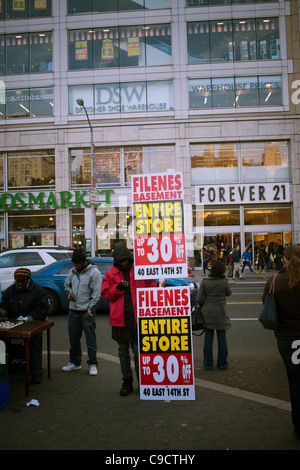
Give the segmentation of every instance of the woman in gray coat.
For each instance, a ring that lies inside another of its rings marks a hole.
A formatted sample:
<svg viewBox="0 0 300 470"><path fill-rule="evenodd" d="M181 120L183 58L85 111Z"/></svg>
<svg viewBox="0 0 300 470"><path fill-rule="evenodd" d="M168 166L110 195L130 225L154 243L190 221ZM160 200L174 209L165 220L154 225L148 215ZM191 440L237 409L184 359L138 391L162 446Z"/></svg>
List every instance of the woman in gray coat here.
<svg viewBox="0 0 300 470"><path fill-rule="evenodd" d="M206 370L211 370L213 366L213 348L214 330L217 330L218 350L217 364L219 368L225 370L228 368L227 358L228 356L228 351L226 334L226 330L231 327L230 321L227 315L226 306L226 296L231 296L231 290L228 281L225 277L225 265L221 261L217 261L212 265L210 276L202 281L197 297L197 300L202 307L201 308L205 330L204 351L204 366Z"/></svg>

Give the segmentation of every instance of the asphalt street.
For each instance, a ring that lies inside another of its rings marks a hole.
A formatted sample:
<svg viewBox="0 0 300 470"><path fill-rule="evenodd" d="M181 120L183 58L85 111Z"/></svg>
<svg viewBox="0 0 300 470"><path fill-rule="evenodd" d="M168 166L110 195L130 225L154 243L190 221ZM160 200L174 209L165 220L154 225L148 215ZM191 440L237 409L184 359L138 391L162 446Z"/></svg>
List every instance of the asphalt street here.
<svg viewBox="0 0 300 470"><path fill-rule="evenodd" d="M294 435L291 419L286 377L272 337L273 333L263 329L255 318L259 305L258 292L262 291L267 275L256 277L250 274L232 284L233 294L230 299L230 316L235 317L232 329L228 336L230 359L229 369L225 371L214 369L208 372L203 369L201 355L203 337L193 337L194 347L194 363L196 395L195 400L159 400L141 400L135 382L133 393L126 397L120 396L121 376L116 344L111 340L107 314L100 315L97 321L99 372L96 377L89 376L85 360L81 370L65 373L60 370L68 361L67 319L65 313L51 318L55 324L51 332L52 376L49 381L46 376L46 356L44 355L44 379L42 384L30 386L30 396L25 398L24 372L21 368L9 372L9 403L0 413L0 450L100 450L99 457L105 464L122 463L141 467L148 464L162 464L158 460L149 462L150 455L154 455L157 460L161 454L195 457L189 462L174 459L164 463L201 464L202 451L227 451L223 457L237 450L300 450L300 442ZM137 466L133 461L115 460L125 456L141 458ZM37 400L39 406L27 406L32 399ZM254 281L259 290L252 296ZM238 320L253 315L253 320ZM196 272L196 276L201 281L201 273ZM85 340L81 343L85 352Z"/></svg>

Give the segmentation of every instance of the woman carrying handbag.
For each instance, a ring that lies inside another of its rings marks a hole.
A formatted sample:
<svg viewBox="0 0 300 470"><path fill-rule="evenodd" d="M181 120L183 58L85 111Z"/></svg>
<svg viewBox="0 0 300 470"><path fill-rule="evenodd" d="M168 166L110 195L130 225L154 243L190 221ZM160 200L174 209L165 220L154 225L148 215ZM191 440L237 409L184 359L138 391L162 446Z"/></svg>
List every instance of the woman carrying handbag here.
<svg viewBox="0 0 300 470"><path fill-rule="evenodd" d="M285 266L281 269L277 275L275 285L275 300L278 318L278 325L275 331L275 336L277 340L277 346L286 369L288 379L290 396L292 413L292 420L295 430L296 435L300 438L300 246L289 246L285 249L284 256ZM272 281L272 277L266 283L263 295L263 303Z"/></svg>

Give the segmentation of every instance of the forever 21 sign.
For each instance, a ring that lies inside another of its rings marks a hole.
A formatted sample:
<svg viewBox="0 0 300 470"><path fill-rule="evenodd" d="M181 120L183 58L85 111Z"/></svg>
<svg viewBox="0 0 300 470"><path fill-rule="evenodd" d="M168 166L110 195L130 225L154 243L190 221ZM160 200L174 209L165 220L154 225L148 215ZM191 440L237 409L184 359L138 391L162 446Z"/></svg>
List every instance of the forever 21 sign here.
<svg viewBox="0 0 300 470"><path fill-rule="evenodd" d="M290 187L289 183L264 183L260 184L241 184L219 185L203 185L195 187L195 203L207 205L214 204L238 204L261 203L267 203L290 202Z"/></svg>

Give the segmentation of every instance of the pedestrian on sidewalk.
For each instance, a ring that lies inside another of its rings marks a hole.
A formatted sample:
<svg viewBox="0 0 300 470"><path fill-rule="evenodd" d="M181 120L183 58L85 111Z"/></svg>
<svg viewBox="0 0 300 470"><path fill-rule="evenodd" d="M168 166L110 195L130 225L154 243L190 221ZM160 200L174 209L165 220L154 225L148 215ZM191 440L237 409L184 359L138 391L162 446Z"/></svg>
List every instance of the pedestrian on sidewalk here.
<svg viewBox="0 0 300 470"><path fill-rule="evenodd" d="M97 375L97 368L98 364L97 355L97 341L95 332L96 326L96 317L97 305L100 299L102 277L100 272L97 267L87 260L83 250L75 250L72 257L73 267L69 273L65 282L65 291L69 301L68 329L70 344L70 362L61 369L66 372L80 369L82 357L81 342L82 331L85 333L88 355L89 375Z"/></svg>
<svg viewBox="0 0 300 470"><path fill-rule="evenodd" d="M133 256L124 243L116 243L113 252L114 262L112 267L106 273L103 279L101 292L101 296L110 302L110 310L109 323L112 328L112 337L118 344L118 351L123 382L120 393L123 396L129 395L133 390L133 377L131 368L130 353L130 346L133 353L137 380L139 382L138 344L137 331L137 288L150 287L157 287L156 280L135 280L134 275L134 269Z"/></svg>
<svg viewBox="0 0 300 470"><path fill-rule="evenodd" d="M293 423L296 435L300 438L300 312L299 308L300 300L300 245L291 246L286 247L284 254L284 260L286 264L277 275L275 283L275 299L279 322L278 327L275 331L275 336L277 340L277 346L286 369L288 380ZM266 294L269 290L274 275L267 280L262 299L264 303Z"/></svg>
<svg viewBox="0 0 300 470"><path fill-rule="evenodd" d="M213 367L213 348L214 330L217 334L218 348L217 364L220 369L225 370L229 367L227 362L228 352L228 348L226 334L226 330L230 328L231 324L227 315L226 304L226 297L231 295L231 289L225 275L225 267L224 263L220 261L216 261L213 265L209 276L202 281L196 300L200 304L203 317L203 322L205 329L204 350L203 348L204 358L203 363L206 370L211 370Z"/></svg>
<svg viewBox="0 0 300 470"><path fill-rule="evenodd" d="M239 275L239 279L240 278L244 277L242 275L240 261L240 246L238 245L237 244L232 253L233 272L233 279L234 281L235 277L237 271Z"/></svg>
<svg viewBox="0 0 300 470"><path fill-rule="evenodd" d="M251 265L251 249L249 248L248 247L242 255L242 263L243 261L242 274L243 274L245 267L248 266L252 274L253 272Z"/></svg>

